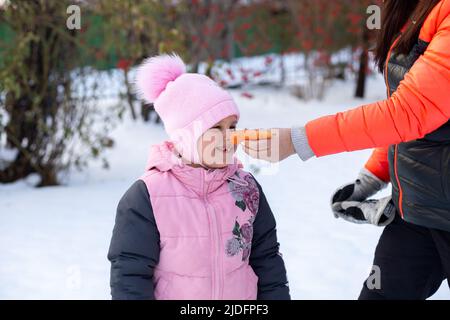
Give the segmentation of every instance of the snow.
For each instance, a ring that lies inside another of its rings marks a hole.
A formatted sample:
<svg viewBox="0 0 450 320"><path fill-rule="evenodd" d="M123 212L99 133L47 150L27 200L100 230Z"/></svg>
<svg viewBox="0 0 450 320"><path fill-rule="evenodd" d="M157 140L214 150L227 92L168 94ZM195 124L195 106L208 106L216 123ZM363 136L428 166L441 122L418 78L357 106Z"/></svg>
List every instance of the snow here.
<svg viewBox="0 0 450 320"><path fill-rule="evenodd" d="M15 184L0 185L0 251L2 255L0 262L0 299L109 299L109 264L106 257L115 216L115 208L121 196L143 171L149 146L166 138L162 126L126 120L113 131L115 148L106 152L112 168L103 171L100 163L94 163L85 172L71 172L64 186L37 189L33 188L36 178L32 176ZM351 224L334 218L329 207L329 197L337 187L353 179L369 155L369 150L309 160L303 164L295 155L278 165L270 166L247 158L239 153L248 170L267 167L255 173L264 190L277 220L279 240L287 268L292 297L296 299L356 299L371 268L373 253L382 229L371 226ZM351 99L354 87L352 82L337 82L328 90L325 100L304 102L289 94L289 89L261 88L245 90L253 95L253 99L243 98L241 90L232 91L241 109L240 127L288 127L301 124L318 116L333 113L384 98L385 91L380 76L369 79L367 99L361 100ZM450 294L445 282L433 299L450 299Z"/></svg>

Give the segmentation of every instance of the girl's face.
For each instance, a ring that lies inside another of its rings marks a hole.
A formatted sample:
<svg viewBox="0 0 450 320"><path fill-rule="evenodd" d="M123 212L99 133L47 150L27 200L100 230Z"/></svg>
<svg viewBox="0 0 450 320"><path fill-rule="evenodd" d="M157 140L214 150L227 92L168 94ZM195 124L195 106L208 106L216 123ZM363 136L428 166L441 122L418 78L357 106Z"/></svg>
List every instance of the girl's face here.
<svg viewBox="0 0 450 320"><path fill-rule="evenodd" d="M203 166L214 169L221 168L233 163L233 156L236 151L237 146L233 145L230 138L230 132L236 130L237 116L230 116L225 118L209 129L200 137L197 143L197 149L200 156L200 161Z"/></svg>

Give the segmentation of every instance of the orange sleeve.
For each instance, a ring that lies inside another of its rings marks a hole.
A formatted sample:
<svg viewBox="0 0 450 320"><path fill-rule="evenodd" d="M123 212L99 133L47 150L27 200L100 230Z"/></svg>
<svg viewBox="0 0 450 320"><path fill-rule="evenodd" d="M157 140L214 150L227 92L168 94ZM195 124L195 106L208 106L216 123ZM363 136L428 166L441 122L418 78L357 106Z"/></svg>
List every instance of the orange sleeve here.
<svg viewBox="0 0 450 320"><path fill-rule="evenodd" d="M370 104L351 110L324 117L306 123L306 134L311 148L317 157L337 153L379 147L386 147L392 144L418 139L437 129L449 120L450 114L450 1L444 0L433 11L439 11L433 15L441 18L429 19L428 24L435 24L427 27L432 39L423 39L430 43L423 55L418 58L397 89L389 99ZM435 27L434 31L430 32L431 27Z"/></svg>
<svg viewBox="0 0 450 320"><path fill-rule="evenodd" d="M364 167L377 177L385 182L389 182L390 180L389 170L388 155L388 147L382 147L380 148L376 148L367 162Z"/></svg>

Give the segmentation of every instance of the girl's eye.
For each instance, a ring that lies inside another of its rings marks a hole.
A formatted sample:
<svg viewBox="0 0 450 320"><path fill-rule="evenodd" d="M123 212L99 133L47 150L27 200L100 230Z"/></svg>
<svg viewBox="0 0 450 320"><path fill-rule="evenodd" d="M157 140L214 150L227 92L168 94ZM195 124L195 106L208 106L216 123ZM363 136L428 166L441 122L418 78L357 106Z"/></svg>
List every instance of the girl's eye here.
<svg viewBox="0 0 450 320"><path fill-rule="evenodd" d="M218 126L210 128L216 130L221 130L222 128ZM232 126L227 130L236 130L236 126Z"/></svg>

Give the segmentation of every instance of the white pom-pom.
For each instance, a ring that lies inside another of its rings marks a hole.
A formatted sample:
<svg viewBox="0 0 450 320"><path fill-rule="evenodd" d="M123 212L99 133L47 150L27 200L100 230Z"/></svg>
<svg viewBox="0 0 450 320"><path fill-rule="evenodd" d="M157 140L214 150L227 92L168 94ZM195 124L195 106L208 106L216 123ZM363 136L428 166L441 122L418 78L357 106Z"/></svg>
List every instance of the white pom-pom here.
<svg viewBox="0 0 450 320"><path fill-rule="evenodd" d="M150 103L155 101L158 97L165 89L167 85L170 81L173 81L181 75L186 72L186 67L183 61L178 55L174 54L170 55L166 54L164 55L154 56L143 61L143 63L139 66L137 71L135 85L138 96Z"/></svg>

